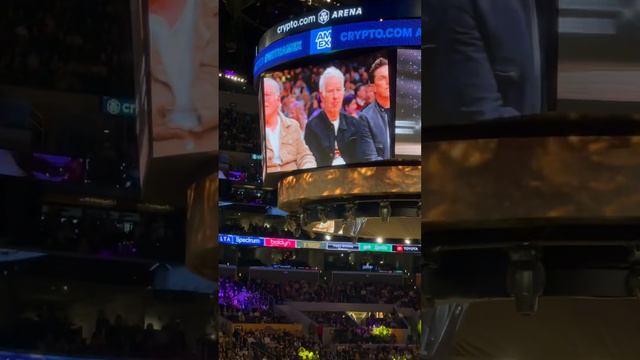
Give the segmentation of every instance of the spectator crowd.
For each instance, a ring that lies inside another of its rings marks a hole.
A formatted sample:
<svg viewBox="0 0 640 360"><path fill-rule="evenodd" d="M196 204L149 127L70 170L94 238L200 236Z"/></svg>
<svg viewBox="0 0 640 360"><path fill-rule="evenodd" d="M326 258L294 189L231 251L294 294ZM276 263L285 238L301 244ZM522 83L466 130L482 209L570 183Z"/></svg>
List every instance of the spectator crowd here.
<svg viewBox="0 0 640 360"><path fill-rule="evenodd" d="M220 337L219 350L222 359L247 360L261 360L265 359L284 360L300 360L298 353L301 348L319 355L319 359L330 359L318 340L314 338L281 330L269 329L257 331L244 331L236 329L230 336L224 336Z"/></svg>
<svg viewBox="0 0 640 360"><path fill-rule="evenodd" d="M220 150L259 154L262 152L260 145L261 143L260 126L257 114L250 114L239 110L234 107L222 107L220 110Z"/></svg>
<svg viewBox="0 0 640 360"><path fill-rule="evenodd" d="M335 356L332 360L402 360L416 360L419 358L416 349L412 347L384 346L356 345L351 344L347 346L339 346L336 351Z"/></svg>
<svg viewBox="0 0 640 360"><path fill-rule="evenodd" d="M319 80L324 70L323 67L311 65L290 70L279 71L272 74L272 78L279 82L283 87L280 95L283 113L289 118L296 120L303 131L307 122L322 110L322 104L319 89ZM345 93L342 107L342 111L356 118L360 111L375 100L374 87L369 82L368 68L357 62L345 62L338 64L334 64L345 76Z"/></svg>
<svg viewBox="0 0 640 360"><path fill-rule="evenodd" d="M334 329L335 339L335 343L346 344L392 344L396 343L396 339L394 335L386 337L381 337L372 335L372 330L377 327L384 326L391 329L406 329L406 324L396 313L387 313L381 318L376 318L373 314L363 319L359 323L344 312L308 312L304 313L311 318L314 322L323 328L329 327Z"/></svg>
<svg viewBox="0 0 640 360"><path fill-rule="evenodd" d="M55 312L49 308L32 316L21 316L6 333L0 329L0 347L13 349L34 350L41 353L56 354L89 355L95 356L147 358L158 359L196 359L196 349L189 347L182 324L178 321L173 320L168 322L159 330L154 329L152 325L148 324L144 327L140 324L128 324L122 315L117 315L111 320L102 312L97 312L94 331L90 338L83 337L82 328L72 322L65 316Z"/></svg>
<svg viewBox="0 0 640 360"><path fill-rule="evenodd" d="M120 213L112 211L93 209L69 208L62 208L55 206L44 206L40 219L40 235L34 240L38 243L20 245L44 249L50 251L71 252L109 257L160 259L179 259L180 254L184 252L184 247L178 240L180 219L169 214L133 213Z"/></svg>
<svg viewBox="0 0 640 360"><path fill-rule="evenodd" d="M108 94L116 96L133 96L133 62L131 41L122 41L131 38L131 22L129 0L97 0L89 2L81 0L56 0L50 1L28 0L5 0L0 15L0 41L3 50L0 54L0 82L24 86L38 87L55 90Z"/></svg>
<svg viewBox="0 0 640 360"><path fill-rule="evenodd" d="M225 318L233 322L240 323L284 323L288 322L285 317L276 315L273 307L275 300L267 293L250 290L246 285L241 282L226 278L221 278L219 282L219 290L218 301L220 308L221 315Z"/></svg>
<svg viewBox="0 0 640 360"><path fill-rule="evenodd" d="M257 331L245 331L236 329L231 335L220 337L219 349L222 359L247 360L300 360L299 352L302 348L318 357L309 360L413 360L418 359L417 353L414 347L383 345L360 345L356 344L340 345L336 347L324 346L314 337L297 334L282 330L269 329Z"/></svg>
<svg viewBox="0 0 640 360"><path fill-rule="evenodd" d="M390 328L406 328L406 323L395 313L385 313L384 317L378 318L373 314L361 320L360 324L344 312L317 312L306 312L305 314L318 324L328 327L343 328L354 328L358 326L368 328L383 326Z"/></svg>
<svg viewBox="0 0 640 360"><path fill-rule="evenodd" d="M227 222L219 227L219 233L251 236L284 238L299 239L309 239L306 233L300 235L296 237L291 231L284 229L284 226L272 226L260 225L253 223L246 227L240 224L231 222Z"/></svg>
<svg viewBox="0 0 640 360"><path fill-rule="evenodd" d="M273 281L261 279L251 279L244 282L224 278L220 280L221 286L219 296L224 300L218 300L222 303L226 299L240 303L249 302L248 308L256 308L257 299L263 300L267 295L276 304L288 301L311 302L358 303L381 304L399 304L400 306L418 308L419 302L419 295L417 290L409 286L395 285L383 283L351 282L341 282L329 283L324 281L310 282L302 280L290 281ZM233 284L231 292L226 292L229 284Z"/></svg>

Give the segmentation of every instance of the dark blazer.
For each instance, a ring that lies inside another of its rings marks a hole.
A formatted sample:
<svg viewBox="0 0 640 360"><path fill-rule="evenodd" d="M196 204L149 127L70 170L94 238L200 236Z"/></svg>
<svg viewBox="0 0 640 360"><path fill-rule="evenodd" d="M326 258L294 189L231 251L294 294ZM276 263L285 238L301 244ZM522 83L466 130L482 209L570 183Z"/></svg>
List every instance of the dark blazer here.
<svg viewBox="0 0 640 360"><path fill-rule="evenodd" d="M337 137L333 126L323 110L307 122L305 129L304 138L307 145L315 157L318 167L326 166L330 166L334 157L335 143L337 138L337 145L342 157L346 163L355 163L365 161L361 151L362 128L359 120L341 112Z"/></svg>
<svg viewBox="0 0 640 360"><path fill-rule="evenodd" d="M364 128L364 137L369 138L374 147L375 152L363 151L363 154L367 161L387 159L391 159L392 148L393 144L387 143L387 134L385 125L385 121L388 125L388 121L383 116L378 108L376 102L370 104L360 112L359 118L363 124ZM390 137L389 142L394 138L392 132L395 130L390 126L389 127ZM363 141L367 141L367 139L363 139Z"/></svg>
<svg viewBox="0 0 640 360"><path fill-rule="evenodd" d="M543 4L554 1L520 0L448 0L438 2L433 19L437 22L436 59L433 71L434 76L433 93L445 117L452 121L461 120L480 120L537 113L542 112L545 105L544 92L547 61L545 44L551 44L548 17L553 16L555 8L545 8ZM445 119L433 119L439 122Z"/></svg>

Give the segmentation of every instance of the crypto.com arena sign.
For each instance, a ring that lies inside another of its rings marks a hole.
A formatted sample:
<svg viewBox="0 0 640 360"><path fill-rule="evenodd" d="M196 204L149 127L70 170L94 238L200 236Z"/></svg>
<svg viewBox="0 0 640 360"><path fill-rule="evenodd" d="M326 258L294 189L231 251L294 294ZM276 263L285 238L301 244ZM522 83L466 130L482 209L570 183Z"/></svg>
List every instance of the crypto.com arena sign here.
<svg viewBox="0 0 640 360"><path fill-rule="evenodd" d="M294 30L302 26L315 24L317 23L324 25L335 19L353 18L362 15L363 11L362 7L354 7L352 8L338 9L330 11L323 8L317 15L311 15L303 16L280 25L276 29L277 34L284 34Z"/></svg>
<svg viewBox="0 0 640 360"><path fill-rule="evenodd" d="M259 52L276 41L296 34L300 32L316 29L322 27L334 26L342 24L369 21L421 18L421 2L414 0L377 0L373 1L364 2L359 6L354 5L341 7L329 8L324 8L305 14L301 14L276 24L265 32L260 40L256 50Z"/></svg>

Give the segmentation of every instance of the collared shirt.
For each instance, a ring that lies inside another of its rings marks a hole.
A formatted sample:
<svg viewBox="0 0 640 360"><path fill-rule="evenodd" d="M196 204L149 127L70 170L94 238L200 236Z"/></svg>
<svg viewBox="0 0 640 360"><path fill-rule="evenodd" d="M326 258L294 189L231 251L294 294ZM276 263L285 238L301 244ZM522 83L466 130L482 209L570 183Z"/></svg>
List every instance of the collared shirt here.
<svg viewBox="0 0 640 360"><path fill-rule="evenodd" d="M333 121L330 119L329 119L332 124L334 128L335 133L336 137L338 133L338 130L340 122L340 116L338 115L337 119L334 121Z"/></svg>
<svg viewBox="0 0 640 360"><path fill-rule="evenodd" d="M272 162L277 165L282 164L282 160L280 156L280 141L281 123L280 114L277 117L277 125L273 130L267 127L266 128L266 134L268 138L272 148L273 152L273 158Z"/></svg>
<svg viewBox="0 0 640 360"><path fill-rule="evenodd" d="M336 137L336 140L334 144L335 148L334 153L334 158L332 162L332 165L341 165L345 164L345 162L341 155L337 142L337 136L340 123L340 115L338 115L337 119L334 121L329 120L333 125Z"/></svg>

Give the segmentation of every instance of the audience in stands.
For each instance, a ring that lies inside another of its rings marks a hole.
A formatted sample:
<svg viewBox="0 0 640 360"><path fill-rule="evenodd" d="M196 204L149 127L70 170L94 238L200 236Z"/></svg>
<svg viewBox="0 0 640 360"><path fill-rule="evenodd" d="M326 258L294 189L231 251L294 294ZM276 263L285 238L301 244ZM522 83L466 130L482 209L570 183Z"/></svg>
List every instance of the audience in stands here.
<svg viewBox="0 0 640 360"><path fill-rule="evenodd" d="M372 335L372 328L362 327L358 327L354 328L336 328L334 331L334 342L338 344L394 344L398 341L393 333L389 336L383 337Z"/></svg>
<svg viewBox="0 0 640 360"><path fill-rule="evenodd" d="M218 302L220 306L220 312L223 317L235 323L285 323L289 322L284 316L276 315L273 306L275 301L269 294L257 291L250 291L243 283L226 278L221 278L219 282L219 291Z"/></svg>
<svg viewBox="0 0 640 360"><path fill-rule="evenodd" d="M179 259L180 253L184 251L177 237L180 221L160 214L140 214L122 213L114 217L114 212L97 210L87 211L77 208L64 208L48 207L43 210L40 220L40 243L30 245L41 247L50 251L70 251L85 254L105 256L155 258L160 259Z"/></svg>
<svg viewBox="0 0 640 360"><path fill-rule="evenodd" d="M270 190L258 188L250 188L242 186L233 186L229 180L220 180L220 201L230 202L238 204L260 205L265 206L277 206L277 194L274 190Z"/></svg>
<svg viewBox="0 0 640 360"><path fill-rule="evenodd" d="M32 86L58 90L83 92L119 96L132 96L133 80L133 65L131 41L124 41L131 38L131 22L129 0L97 0L89 2L82 0L57 0L51 1L29 0L5 0L0 15L0 42L3 50L0 54L0 82L25 86Z"/></svg>
<svg viewBox="0 0 640 360"><path fill-rule="evenodd" d="M285 238L307 240L326 240L322 234L311 234L307 232L301 232L297 235L288 229L284 229L284 225L278 226L268 226L251 223L247 228L237 223L227 222L219 227L219 233L251 236ZM344 236L333 236L331 240L336 241L350 242L354 239Z"/></svg>
<svg viewBox="0 0 640 360"><path fill-rule="evenodd" d="M219 352L221 355L220 359L251 360L273 359L284 360L299 360L298 351L302 348L320 355L318 359L330 359L327 352L322 347L320 343L317 339L285 331L272 329L256 331L244 331L236 329L230 336L221 336L219 344Z"/></svg>
<svg viewBox="0 0 640 360"><path fill-rule="evenodd" d="M220 118L220 149L222 150L258 154L263 153L260 146L261 140L259 119L257 114L250 114L242 112L233 107L227 107L220 110L221 117Z"/></svg>
<svg viewBox="0 0 640 360"><path fill-rule="evenodd" d="M296 281L274 282L257 279L250 282L249 286L255 290L259 290L270 294L278 301L329 302L393 304L398 303L403 306L416 307L418 303L419 299L417 291L403 286L380 283L353 282L335 283L326 283L322 282L312 283L304 281Z"/></svg>
<svg viewBox="0 0 640 360"><path fill-rule="evenodd" d="M272 78L278 81L282 86L281 94L282 111L287 117L296 120L299 124L304 131L306 123L321 111L322 105L319 90L319 79L325 68L311 65L291 70L286 69L272 73ZM349 115L357 117L362 109L374 101L374 88L369 82L368 68L355 62L346 62L341 64L335 64L344 75L345 81L344 104L348 105L352 104L353 109Z"/></svg>
<svg viewBox="0 0 640 360"><path fill-rule="evenodd" d="M22 316L15 324L4 329L11 329L8 333L0 333L0 347L27 350L35 350L42 353L105 356L112 358L117 357L127 357L161 359L196 359L196 349L190 349L181 322L173 320L167 323L159 330L155 330L152 325L148 323L145 328L140 324L128 324L121 315L117 315L111 322L102 312L98 312L95 323L95 329L90 338L84 338L82 334L82 328L72 323L69 319L56 313L49 308L45 311L37 314L33 317ZM198 342L205 341L203 336Z"/></svg>
<svg viewBox="0 0 640 360"><path fill-rule="evenodd" d="M350 316L343 312L306 312L304 313L316 323L324 327L343 328L356 328L358 325Z"/></svg>
<svg viewBox="0 0 640 360"><path fill-rule="evenodd" d="M349 328L363 327L368 328L383 326L390 328L406 328L406 323L395 313L385 313L383 318L377 318L372 314L368 317L362 320L360 324L344 312L317 312L306 312L305 314L310 317L313 321L326 327Z"/></svg>
<svg viewBox="0 0 640 360"><path fill-rule="evenodd" d="M335 348L330 346L322 346L318 339L280 330L270 329L258 331L244 331L236 329L231 335L220 337L219 350L222 359L253 360L273 359L284 360L297 360L301 358L297 355L302 348L317 355L317 359L328 360L407 360L418 359L416 350L412 347L406 347L383 345L367 345L351 344L347 346L339 345Z"/></svg>
<svg viewBox="0 0 640 360"><path fill-rule="evenodd" d="M340 346L337 349L335 355L331 360L352 360L356 359L365 360L414 360L418 359L418 354L415 348L411 347L383 346L373 346L353 345Z"/></svg>
<svg viewBox="0 0 640 360"><path fill-rule="evenodd" d="M227 279L221 279L221 284L232 282L234 286L241 287L250 294L267 294L276 303L282 303L286 301L316 302L370 303L375 304L397 304L403 307L409 307L418 308L419 302L419 295L416 289L406 286L377 283L355 282L333 283L319 282L313 283L305 281L272 281L261 279L253 279L243 282ZM226 296L221 289L220 296Z"/></svg>
<svg viewBox="0 0 640 360"><path fill-rule="evenodd" d="M323 329L327 327L334 329L334 338L336 343L361 344L392 344L396 342L396 338L393 335L388 337L378 337L372 335L372 331L375 327L384 326L391 329L406 329L406 323L396 314L385 314L385 318L377 318L372 314L370 317L363 319L358 323L344 312L308 312L304 313Z"/></svg>
<svg viewBox="0 0 640 360"><path fill-rule="evenodd" d="M228 223L220 225L219 229L219 233L251 236L270 237L282 238L301 239L310 239L307 233L302 233L298 236L295 236L291 231L283 229L283 226L267 226L254 224L250 224L248 228L246 228L239 224L235 223Z"/></svg>
<svg viewBox="0 0 640 360"><path fill-rule="evenodd" d="M394 312L395 313L385 313L383 318L379 318L374 316L373 314L363 320L363 325L368 328L376 327L380 326L384 326L388 328L406 328L406 324L398 314Z"/></svg>

